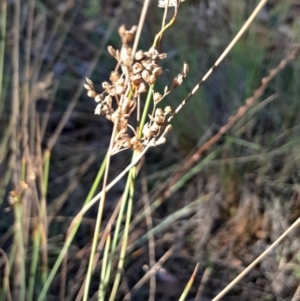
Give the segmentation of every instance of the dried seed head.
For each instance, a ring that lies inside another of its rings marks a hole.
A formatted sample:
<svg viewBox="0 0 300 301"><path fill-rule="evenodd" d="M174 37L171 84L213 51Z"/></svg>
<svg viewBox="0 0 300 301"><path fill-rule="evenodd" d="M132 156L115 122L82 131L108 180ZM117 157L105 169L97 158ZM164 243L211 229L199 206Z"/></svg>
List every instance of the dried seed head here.
<svg viewBox="0 0 300 301"><path fill-rule="evenodd" d="M95 109L94 114L97 115L101 115L101 112L102 104L98 104Z"/></svg>
<svg viewBox="0 0 300 301"><path fill-rule="evenodd" d="M125 81L125 79L123 78L119 78L116 82L115 84L118 85L123 85Z"/></svg>
<svg viewBox="0 0 300 301"><path fill-rule="evenodd" d="M152 61L149 59L145 59L141 61L141 65L142 64L144 68L147 68L150 63L151 65Z"/></svg>
<svg viewBox="0 0 300 301"><path fill-rule="evenodd" d="M123 141L123 147L128 148L130 148L130 136L129 138L128 134L124 134L122 137Z"/></svg>
<svg viewBox="0 0 300 301"><path fill-rule="evenodd" d="M89 86L93 87L93 82L91 80L86 77L86 80Z"/></svg>
<svg viewBox="0 0 300 301"><path fill-rule="evenodd" d="M143 65L142 67L141 63L138 62L134 64L132 68L133 72L133 74L137 74L141 72L142 72L143 68Z"/></svg>
<svg viewBox="0 0 300 301"><path fill-rule="evenodd" d="M164 89L164 94L168 94L170 91L170 85L167 85Z"/></svg>
<svg viewBox="0 0 300 301"><path fill-rule="evenodd" d="M127 45L128 43L129 45L130 41L131 43L134 37L134 33L130 32L131 31L126 31L122 38L122 42Z"/></svg>
<svg viewBox="0 0 300 301"><path fill-rule="evenodd" d="M90 79L86 78L87 84L84 84L84 87L89 91L94 91L94 87L93 83Z"/></svg>
<svg viewBox="0 0 300 301"><path fill-rule="evenodd" d="M118 60L119 62L120 58L120 52L118 48L116 51L116 57L115 55L116 60Z"/></svg>
<svg viewBox="0 0 300 301"><path fill-rule="evenodd" d="M172 86L174 89L178 87L179 85L177 77L176 76L173 80Z"/></svg>
<svg viewBox="0 0 300 301"><path fill-rule="evenodd" d="M143 80L140 74L135 74L137 75L133 75L131 78L132 83L136 86L140 84L140 82L141 84Z"/></svg>
<svg viewBox="0 0 300 301"><path fill-rule="evenodd" d="M159 53L154 47L151 47L148 52L149 55L152 60L154 60L158 57Z"/></svg>
<svg viewBox="0 0 300 301"><path fill-rule="evenodd" d="M154 103L158 103L162 98L162 96L159 92L155 92L153 96Z"/></svg>
<svg viewBox="0 0 300 301"><path fill-rule="evenodd" d="M152 137L153 136L153 132L152 132L151 128L150 128L148 123L146 123L143 128L143 138L147 139Z"/></svg>
<svg viewBox="0 0 300 301"><path fill-rule="evenodd" d="M182 84L183 80L183 76L180 72L178 75L178 76L173 79L173 87L174 89L178 87L178 86Z"/></svg>
<svg viewBox="0 0 300 301"><path fill-rule="evenodd" d="M108 95L108 96L105 97L104 101L110 108L112 104L112 97Z"/></svg>
<svg viewBox="0 0 300 301"><path fill-rule="evenodd" d="M152 62L148 64L145 66L145 68L146 70L150 72L151 72L154 67L152 63Z"/></svg>
<svg viewBox="0 0 300 301"><path fill-rule="evenodd" d="M166 5L168 4L169 7L175 6L179 6L180 2L186 1L184 0L159 0L158 3L158 7L165 8Z"/></svg>
<svg viewBox="0 0 300 301"><path fill-rule="evenodd" d="M102 83L103 90L104 88L105 90L109 88L110 88L110 84L109 83L105 81L105 82Z"/></svg>
<svg viewBox="0 0 300 301"><path fill-rule="evenodd" d="M116 57L116 51L110 44L107 48L110 55L114 57Z"/></svg>
<svg viewBox="0 0 300 301"><path fill-rule="evenodd" d="M139 87L138 90L139 93L143 93L147 92L147 87L145 83L143 82L142 82Z"/></svg>
<svg viewBox="0 0 300 301"><path fill-rule="evenodd" d="M110 75L110 81L114 83L115 82L120 78L120 74L116 71L112 71Z"/></svg>
<svg viewBox="0 0 300 301"><path fill-rule="evenodd" d="M180 86L182 84L184 77L182 73L179 73L177 77L178 83Z"/></svg>
<svg viewBox="0 0 300 301"><path fill-rule="evenodd" d="M171 106L166 106L168 107L165 107L164 111L165 115L170 114L172 113L172 109Z"/></svg>
<svg viewBox="0 0 300 301"><path fill-rule="evenodd" d="M162 54L158 54L158 58L161 60L166 58L167 57L167 53L160 53Z"/></svg>
<svg viewBox="0 0 300 301"><path fill-rule="evenodd" d="M115 88L115 93L119 95L123 94L125 91L125 87L121 85L117 85Z"/></svg>
<svg viewBox="0 0 300 301"><path fill-rule="evenodd" d="M87 89L89 91L93 89L87 84L83 84L86 90Z"/></svg>
<svg viewBox="0 0 300 301"><path fill-rule="evenodd" d="M162 67L155 67L152 71L152 73L156 78L161 75L163 71Z"/></svg>
<svg viewBox="0 0 300 301"><path fill-rule="evenodd" d="M153 123L155 124L152 124L151 129L153 132L153 136L157 136L160 130L161 126L161 125L156 124L158 123Z"/></svg>
<svg viewBox="0 0 300 301"><path fill-rule="evenodd" d="M162 109L161 108L157 108L155 111L155 116L163 116L164 115Z"/></svg>
<svg viewBox="0 0 300 301"><path fill-rule="evenodd" d="M99 103L103 101L103 95L101 94L97 94L95 98L95 100L98 104Z"/></svg>
<svg viewBox="0 0 300 301"><path fill-rule="evenodd" d="M138 61L143 59L144 57L144 51L142 50L138 50L135 54L135 60L139 60Z"/></svg>
<svg viewBox="0 0 300 301"><path fill-rule="evenodd" d="M148 71L147 70L143 70L142 73L142 77L148 84L150 76Z"/></svg>
<svg viewBox="0 0 300 301"><path fill-rule="evenodd" d="M156 78L152 73L149 78L149 84L151 85L155 83L156 79Z"/></svg>
<svg viewBox="0 0 300 301"><path fill-rule="evenodd" d="M122 40L122 43L126 45L132 41L135 35L136 30L137 28L137 26L131 26L133 27L129 30L126 30L125 26L123 24L119 29L119 34Z"/></svg>
<svg viewBox="0 0 300 301"><path fill-rule="evenodd" d="M122 37L125 33L126 29L124 24L123 24L119 27L118 32L119 34L121 38L122 38Z"/></svg>
<svg viewBox="0 0 300 301"><path fill-rule="evenodd" d="M183 70L182 68L183 77L185 78L189 70L189 67L187 63L185 62L184 61Z"/></svg>
<svg viewBox="0 0 300 301"><path fill-rule="evenodd" d="M125 66L129 66L131 63L131 48L129 47L127 47L123 45L121 49L120 56L121 63L125 65Z"/></svg>
<svg viewBox="0 0 300 301"><path fill-rule="evenodd" d="M157 108L155 112L155 115L154 120L157 125L162 125L164 121L164 115L162 109L158 108Z"/></svg>
<svg viewBox="0 0 300 301"><path fill-rule="evenodd" d="M87 92L88 97L95 98L97 94L95 91L91 90Z"/></svg>

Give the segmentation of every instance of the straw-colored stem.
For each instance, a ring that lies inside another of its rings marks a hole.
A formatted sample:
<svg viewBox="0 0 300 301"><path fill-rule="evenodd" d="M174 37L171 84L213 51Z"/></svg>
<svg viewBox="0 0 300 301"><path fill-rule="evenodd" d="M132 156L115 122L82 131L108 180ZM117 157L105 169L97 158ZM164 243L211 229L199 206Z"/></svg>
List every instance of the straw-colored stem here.
<svg viewBox="0 0 300 301"><path fill-rule="evenodd" d="M215 63L208 71L200 81L193 89L177 108L171 116L169 117L168 122L170 122L177 113L185 106L188 101L196 92L208 78L213 72L220 64L223 60L229 53L249 27L257 15L267 2L267 0L261 0L248 19L227 47L220 56Z"/></svg>
<svg viewBox="0 0 300 301"><path fill-rule="evenodd" d="M211 301L216 301L221 300L221 298L227 294L239 281L243 278L260 262L265 258L267 254L271 251L284 239L295 229L300 225L300 218L298 218L278 239L270 246L259 256L241 273L230 283Z"/></svg>
<svg viewBox="0 0 300 301"><path fill-rule="evenodd" d="M8 301L12 301L12 298L10 288L10 267L9 260L6 253L1 249L0 248L0 252L2 259L3 262L4 260L4 273L2 278L3 280L1 284L3 285L3 290L1 286L0 288L0 292L1 291L4 293L0 295L2 296L6 296L6 298Z"/></svg>
<svg viewBox="0 0 300 301"><path fill-rule="evenodd" d="M25 300L26 285L26 281L25 260L26 260L24 250L24 244L22 226L22 206L18 200L13 206L15 223L15 239L14 243L17 246L15 255L14 266L15 266L14 281L16 281L14 284L14 300L21 300L19 301Z"/></svg>
<svg viewBox="0 0 300 301"><path fill-rule="evenodd" d="M2 91L3 87L3 77L4 63L5 49L6 29L6 25L7 5L7 1L2 0L1 7L1 32L0 51L0 117L1 117L4 105L4 99Z"/></svg>
<svg viewBox="0 0 300 301"><path fill-rule="evenodd" d="M132 293L132 295L136 293L148 280L151 276L152 273L154 273L161 268L161 267L172 255L174 251L174 246L172 246L159 260L153 267L149 269L145 275L135 284L131 291L132 292L127 293L123 299L125 301L131 300L130 296Z"/></svg>
<svg viewBox="0 0 300 301"><path fill-rule="evenodd" d="M100 279L99 288L98 301L104 300L106 286L105 279L105 275L108 259L109 250L111 241L111 234L109 233L106 240L105 246L102 263ZM109 231L110 233L110 230Z"/></svg>
<svg viewBox="0 0 300 301"><path fill-rule="evenodd" d="M186 298L189 291L192 286L193 283L195 279L196 274L198 269L199 263L197 263L197 264L192 275L187 284L181 296L180 297L179 301L184 301Z"/></svg>
<svg viewBox="0 0 300 301"><path fill-rule="evenodd" d="M10 166L13 171L12 177L13 179L13 184L15 188L18 186L20 175L19 165L17 164L19 155L18 139L19 129L19 109L20 105L19 94L19 50L20 28L20 0L16 0L14 6L15 12L14 10L13 33L13 51L12 55L13 63L13 71L12 94L12 102L11 117L12 123L11 146L11 155L12 159L11 161L12 165Z"/></svg>
<svg viewBox="0 0 300 301"><path fill-rule="evenodd" d="M127 208L126 220L125 225L124 236L123 234L122 244L119 261L116 275L115 277L113 286L109 301L114 301L116 296L120 281L124 263L126 253L128 238L129 233L131 216L132 212L133 203L133 199L135 187L135 179L136 175L135 172L135 168L133 168L130 173L129 176L131 177L130 186L130 190Z"/></svg>
<svg viewBox="0 0 300 301"><path fill-rule="evenodd" d="M152 268L155 264L155 244L154 235L150 232L153 228L153 223L151 215L150 203L148 195L147 179L146 176L143 176L142 183L142 191L143 197L142 197L144 205L144 210L148 233L148 237L149 259L149 268ZM155 301L156 282L156 278L155 274L152 274L150 278L149 289L149 301Z"/></svg>

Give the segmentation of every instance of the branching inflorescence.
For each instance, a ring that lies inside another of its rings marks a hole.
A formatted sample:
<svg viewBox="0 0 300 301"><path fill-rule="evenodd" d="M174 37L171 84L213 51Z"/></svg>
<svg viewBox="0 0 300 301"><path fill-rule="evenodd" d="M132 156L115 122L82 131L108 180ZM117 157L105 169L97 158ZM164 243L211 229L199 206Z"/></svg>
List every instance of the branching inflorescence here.
<svg viewBox="0 0 300 301"><path fill-rule="evenodd" d="M123 24L119 29L119 34L122 41L122 45L120 50L116 50L112 46L108 46L108 53L115 58L117 62L115 70L111 72L109 80L102 83L103 93L96 93L93 83L89 78L84 86L88 90L87 95L95 99L98 104L95 110L95 114L104 116L116 125L117 133L114 139L114 144L112 154L128 148L140 152L148 145L153 146L166 142L165 134L171 130L171 125L167 123L167 118L172 112L171 106L167 106L163 109L156 107L159 102L174 89L178 87L186 77L188 70L188 66L185 62L182 71L173 80L172 84L165 87L163 94L153 90L157 78L163 73L163 69L159 64L161 60L167 57L167 53L161 53L153 46L147 51L139 50L133 54L130 44L134 38L136 30L136 25L128 31ZM151 93L153 100L153 109L152 114L149 114L149 121L143 125L139 121L141 94L146 93ZM129 118L136 111L138 124L136 129L130 123ZM141 135L139 135L139 127L142 127Z"/></svg>

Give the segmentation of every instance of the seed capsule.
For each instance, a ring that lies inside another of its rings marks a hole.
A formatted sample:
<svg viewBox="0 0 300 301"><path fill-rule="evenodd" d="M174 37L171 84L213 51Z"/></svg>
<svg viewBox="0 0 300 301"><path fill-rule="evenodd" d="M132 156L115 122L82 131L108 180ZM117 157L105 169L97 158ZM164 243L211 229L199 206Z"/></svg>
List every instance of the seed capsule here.
<svg viewBox="0 0 300 301"><path fill-rule="evenodd" d="M144 57L144 51L142 50L138 50L135 54L135 60L139 60L138 61L143 59Z"/></svg>
<svg viewBox="0 0 300 301"><path fill-rule="evenodd" d="M149 76L150 78L149 73L147 70L143 70L142 74L142 78L148 83L149 81Z"/></svg>
<svg viewBox="0 0 300 301"><path fill-rule="evenodd" d="M155 67L152 72L152 74L156 77L160 76L161 75L163 71L162 67Z"/></svg>

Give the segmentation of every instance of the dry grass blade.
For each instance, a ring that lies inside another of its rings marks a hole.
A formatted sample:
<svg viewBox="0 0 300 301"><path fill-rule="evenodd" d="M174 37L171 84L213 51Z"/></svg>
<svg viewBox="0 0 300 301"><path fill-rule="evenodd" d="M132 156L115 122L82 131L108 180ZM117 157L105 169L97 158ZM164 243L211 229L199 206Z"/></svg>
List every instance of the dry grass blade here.
<svg viewBox="0 0 300 301"><path fill-rule="evenodd" d="M146 174L144 174L144 176L142 180L142 188L143 196L144 208L147 226L148 234L149 257L149 266L150 268L155 265L155 242L153 233L151 231L153 228L153 223L151 213L149 197L147 189L147 185ZM150 278L149 299L149 301L153 301L155 300L156 280L154 273Z"/></svg>
<svg viewBox="0 0 300 301"><path fill-rule="evenodd" d="M198 269L199 263L197 263L197 264L192 275L187 284L179 300L179 301L183 301L185 300L188 293L195 279L196 274Z"/></svg>
<svg viewBox="0 0 300 301"><path fill-rule="evenodd" d="M206 285L210 275L212 271L212 269L210 268L206 268L203 274L200 285L197 292L195 299L195 301L200 301Z"/></svg>
<svg viewBox="0 0 300 301"><path fill-rule="evenodd" d="M270 246L258 257L241 273L229 284L211 301L216 301L221 300L222 297L228 292L243 278L263 259L264 259L269 252L270 252L284 239L294 230L300 225L300 218L298 218L278 239Z"/></svg>
<svg viewBox="0 0 300 301"><path fill-rule="evenodd" d="M0 257L0 266L1 268L3 264L5 266L4 268L3 283L3 289L5 293L6 291L6 297L8 301L12 301L13 300L11 295L9 277L10 277L10 273L9 262L8 258L5 252L1 249L0 248L0 252L2 255L2 261Z"/></svg>
<svg viewBox="0 0 300 301"><path fill-rule="evenodd" d="M200 81L193 89L172 114L169 118L168 121L169 123L173 118L183 107L188 101L196 92L208 78L219 65L228 54L235 45L237 42L241 37L248 29L251 24L258 14L267 2L267 0L261 0L248 19L240 30L218 59L215 63L204 76Z"/></svg>
<svg viewBox="0 0 300 301"><path fill-rule="evenodd" d="M177 171L175 175L172 179L164 193L164 198L169 197L172 187L182 175L186 171L200 158L202 154L206 151L220 139L240 118L244 116L249 109L254 105L256 100L261 97L266 88L269 83L280 71L284 69L288 62L295 59L300 49L300 46L295 46L293 50L289 54L286 58L281 61L276 68L271 70L268 76L262 79L261 85L258 89L254 91L254 94L245 101L245 105L240 107L235 115L230 117L228 123L221 127L218 133L215 135L194 153L182 167Z"/></svg>
<svg viewBox="0 0 300 301"><path fill-rule="evenodd" d="M152 273L154 273L161 268L161 265L169 259L172 255L174 251L174 247L171 247L159 260L151 269L147 271L147 272L134 286L131 290L123 299L125 301L129 301L131 296L132 295L136 293L150 278Z"/></svg>

